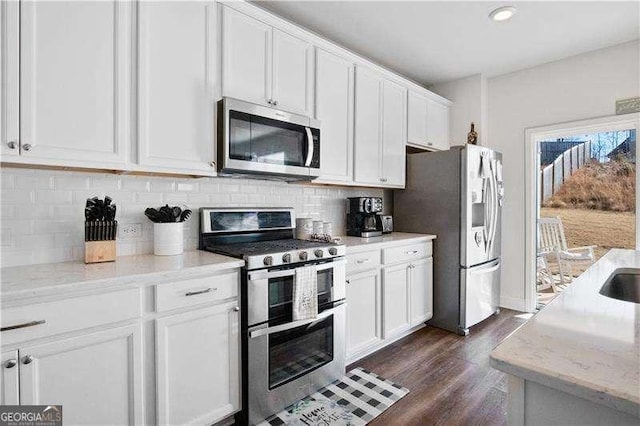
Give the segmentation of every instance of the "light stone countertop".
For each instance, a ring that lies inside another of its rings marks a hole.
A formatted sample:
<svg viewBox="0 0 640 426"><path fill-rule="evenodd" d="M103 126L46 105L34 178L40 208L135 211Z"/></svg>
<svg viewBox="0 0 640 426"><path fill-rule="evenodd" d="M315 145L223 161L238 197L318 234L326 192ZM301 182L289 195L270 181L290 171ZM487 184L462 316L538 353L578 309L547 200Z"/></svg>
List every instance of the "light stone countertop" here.
<svg viewBox="0 0 640 426"><path fill-rule="evenodd" d="M499 345L491 354L491 366L510 374L640 417L640 304L613 299L599 294L599 290L616 268L640 268L640 251L615 249L609 252L573 282L570 286Z"/></svg>
<svg viewBox="0 0 640 426"><path fill-rule="evenodd" d="M57 296L68 293L99 290L109 288L119 288L140 285L149 285L174 279L179 280L227 269L244 267L243 260L199 250L193 250L174 256L157 256L150 254L118 257L115 262L87 264L81 261L11 267L0 269L0 298L4 307L17 302L48 296Z"/></svg>
<svg viewBox="0 0 640 426"><path fill-rule="evenodd" d="M346 245L347 254L356 253L369 250L373 250L396 245L408 244L417 242L430 241L436 238L436 235L412 233L394 232L377 237L365 238L347 236L340 236L341 240L341 243Z"/></svg>

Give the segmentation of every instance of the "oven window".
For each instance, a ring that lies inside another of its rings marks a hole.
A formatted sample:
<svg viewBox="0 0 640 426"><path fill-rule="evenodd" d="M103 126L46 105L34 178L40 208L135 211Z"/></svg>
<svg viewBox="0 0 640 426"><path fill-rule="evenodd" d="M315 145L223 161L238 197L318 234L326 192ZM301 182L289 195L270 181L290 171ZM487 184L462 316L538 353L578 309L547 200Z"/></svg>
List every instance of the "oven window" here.
<svg viewBox="0 0 640 426"><path fill-rule="evenodd" d="M269 389L273 389L333 361L334 316L332 315L318 322L269 335Z"/></svg>
<svg viewBox="0 0 640 426"><path fill-rule="evenodd" d="M295 270L292 270L292 275L278 278L273 278L269 280L269 320L271 324L291 321L292 317L292 309L293 289L295 277ZM319 308L333 301L333 268L328 268L317 272L318 297L318 306Z"/></svg>
<svg viewBox="0 0 640 426"><path fill-rule="evenodd" d="M229 155L231 159L250 161L260 163L293 166L304 166L307 152L307 140L305 127L298 125L235 111L230 111L229 134Z"/></svg>

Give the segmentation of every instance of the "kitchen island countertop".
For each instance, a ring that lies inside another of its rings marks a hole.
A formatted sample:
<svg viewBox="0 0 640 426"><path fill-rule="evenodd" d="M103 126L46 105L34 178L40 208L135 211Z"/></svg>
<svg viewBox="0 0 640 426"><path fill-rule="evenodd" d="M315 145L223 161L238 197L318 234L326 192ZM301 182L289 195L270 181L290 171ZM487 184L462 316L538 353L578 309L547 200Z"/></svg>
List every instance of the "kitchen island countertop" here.
<svg viewBox="0 0 640 426"><path fill-rule="evenodd" d="M640 268L640 251L613 249L580 276L565 290L499 345L491 354L491 365L504 372L594 402L640 417L640 304L613 299L599 294L600 288L617 268Z"/></svg>

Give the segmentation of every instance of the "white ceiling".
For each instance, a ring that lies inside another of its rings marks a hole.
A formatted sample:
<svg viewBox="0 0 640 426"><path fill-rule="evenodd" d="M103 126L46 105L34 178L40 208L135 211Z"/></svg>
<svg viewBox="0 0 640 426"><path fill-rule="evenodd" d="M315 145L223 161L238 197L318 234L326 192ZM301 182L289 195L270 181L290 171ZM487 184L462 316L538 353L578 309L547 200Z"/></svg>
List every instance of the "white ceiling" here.
<svg viewBox="0 0 640 426"><path fill-rule="evenodd" d="M640 38L640 1L617 2L609 1L530 1L526 2L460 1L299 1L256 1L260 6L313 31L423 84L428 84L455 79L479 73L491 76L506 73ZM517 14L508 22L493 22L488 17L490 11L502 5L516 5Z"/></svg>

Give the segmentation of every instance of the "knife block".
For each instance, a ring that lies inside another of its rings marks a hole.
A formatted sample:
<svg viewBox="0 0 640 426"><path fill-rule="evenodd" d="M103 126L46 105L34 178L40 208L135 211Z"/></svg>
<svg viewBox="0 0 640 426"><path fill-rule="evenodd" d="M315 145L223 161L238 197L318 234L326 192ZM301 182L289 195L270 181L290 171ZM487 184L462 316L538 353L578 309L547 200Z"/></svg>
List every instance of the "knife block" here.
<svg viewBox="0 0 640 426"><path fill-rule="evenodd" d="M94 263L116 261L116 240L108 240L106 241L85 241L85 264Z"/></svg>

